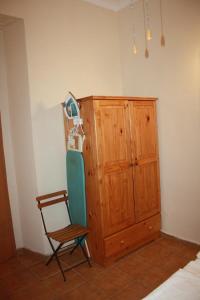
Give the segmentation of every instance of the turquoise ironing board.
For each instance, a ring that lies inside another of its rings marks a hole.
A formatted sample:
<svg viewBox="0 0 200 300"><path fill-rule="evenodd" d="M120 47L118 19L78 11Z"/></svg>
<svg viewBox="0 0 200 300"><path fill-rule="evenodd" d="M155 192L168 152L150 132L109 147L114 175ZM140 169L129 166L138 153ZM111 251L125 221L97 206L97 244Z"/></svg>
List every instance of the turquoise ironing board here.
<svg viewBox="0 0 200 300"><path fill-rule="evenodd" d="M87 226L86 209L85 183L84 166L84 162L83 157L81 152L70 150L68 150L66 155L67 177L68 194L69 200L69 211L72 223L75 224L79 224L83 226Z"/></svg>

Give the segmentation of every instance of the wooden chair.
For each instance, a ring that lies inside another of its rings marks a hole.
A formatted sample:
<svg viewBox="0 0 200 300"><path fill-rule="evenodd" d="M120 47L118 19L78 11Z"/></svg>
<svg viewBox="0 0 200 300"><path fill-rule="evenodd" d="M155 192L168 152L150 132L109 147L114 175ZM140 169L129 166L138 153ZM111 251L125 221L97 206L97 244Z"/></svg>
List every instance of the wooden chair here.
<svg viewBox="0 0 200 300"><path fill-rule="evenodd" d="M68 202L68 198L65 190L62 191L60 191L36 197L36 198L41 215L45 233L49 242L53 252L46 263L47 266L51 262L53 258L55 258L62 274L64 281L66 281L66 278L64 272L69 270L83 263L87 262L91 268L91 265L87 245L86 243L86 250L83 244L89 232L88 228L82 226L78 224L72 224L70 214ZM65 203L71 224L63 228L50 232L47 229L43 212L43 208L50 206L55 205L62 202ZM79 245L82 250L85 259L81 261L66 269L63 269L61 262L60 262L58 253L65 248L71 249L70 254L72 254ZM59 243L56 248L53 244L53 240ZM64 245L71 241L75 242L71 245Z"/></svg>

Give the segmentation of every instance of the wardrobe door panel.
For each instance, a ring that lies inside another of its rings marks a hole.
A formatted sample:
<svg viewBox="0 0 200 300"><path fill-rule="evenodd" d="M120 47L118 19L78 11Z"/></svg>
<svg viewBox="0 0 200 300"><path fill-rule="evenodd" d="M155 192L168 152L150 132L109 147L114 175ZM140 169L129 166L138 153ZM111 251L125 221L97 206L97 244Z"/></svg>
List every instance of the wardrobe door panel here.
<svg viewBox="0 0 200 300"><path fill-rule="evenodd" d="M134 222L134 207L133 196L132 175L132 171L131 167L118 171L105 174L103 185L103 221L104 235L107 236L119 231L133 224Z"/></svg>
<svg viewBox="0 0 200 300"><path fill-rule="evenodd" d="M139 222L158 213L160 211L160 207L158 177L157 162L153 161L149 163L136 166L135 171L134 191L135 199L135 208L136 222Z"/></svg>
<svg viewBox="0 0 200 300"><path fill-rule="evenodd" d="M132 114L133 120L131 121L135 124L133 124L133 129L135 141L135 151L137 160L142 160L151 158L157 156L157 140L156 123L155 108L155 104L150 101L145 101L147 102L135 103L134 104Z"/></svg>
<svg viewBox="0 0 200 300"><path fill-rule="evenodd" d="M152 216L160 211L160 196L159 173L157 142L156 110L155 103L154 101L136 101L131 103L130 109L131 129L131 134L134 147L133 146L134 159L133 159L135 167L134 170L134 188L135 210L136 222L139 222L147 218Z"/></svg>
<svg viewBox="0 0 200 300"><path fill-rule="evenodd" d="M107 236L125 228L126 227L134 223L134 210L132 165L131 160L130 137L130 130L128 104L128 101L118 101L113 100L111 101L103 101L96 103L96 119L97 141L99 164L99 180L101 188L102 213L103 221L103 228L104 236Z"/></svg>
<svg viewBox="0 0 200 300"><path fill-rule="evenodd" d="M131 155L129 146L130 144L130 139L129 118L127 106L128 104L124 101L103 101L99 103L98 116L98 128L99 134L97 135L99 148L100 158L103 165L109 167L110 165L117 164L117 165L121 162L129 162Z"/></svg>

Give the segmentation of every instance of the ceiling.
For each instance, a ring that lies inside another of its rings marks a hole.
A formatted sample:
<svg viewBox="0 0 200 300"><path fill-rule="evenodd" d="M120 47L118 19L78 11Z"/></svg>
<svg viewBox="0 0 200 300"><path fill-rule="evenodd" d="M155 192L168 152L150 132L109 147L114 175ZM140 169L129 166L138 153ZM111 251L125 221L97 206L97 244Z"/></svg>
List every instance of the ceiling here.
<svg viewBox="0 0 200 300"><path fill-rule="evenodd" d="M138 0L82 0L91 3L98 6L105 7L103 8L109 9L114 11L118 11L127 6L132 4Z"/></svg>
<svg viewBox="0 0 200 300"><path fill-rule="evenodd" d="M115 11L118 11L125 7L130 5L137 1L138 0L82 0L88 2L95 5L108 9ZM13 17L0 14L0 30L4 29L2 28L16 21L18 19Z"/></svg>

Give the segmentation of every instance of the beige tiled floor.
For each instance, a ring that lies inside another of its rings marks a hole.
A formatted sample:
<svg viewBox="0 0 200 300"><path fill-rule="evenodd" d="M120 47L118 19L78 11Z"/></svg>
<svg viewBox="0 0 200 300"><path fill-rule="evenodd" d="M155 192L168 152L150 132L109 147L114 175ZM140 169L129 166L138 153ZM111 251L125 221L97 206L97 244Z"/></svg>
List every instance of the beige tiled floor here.
<svg viewBox="0 0 200 300"><path fill-rule="evenodd" d="M86 263L66 273L67 279L65 283L54 260L47 268L43 256L24 250L18 251L18 255L5 263L0 264L0 300L22 300L26 299L31 300L72 300L90 300L95 299L100 300L104 299L115 300L132 300L141 299L168 278L174 272L185 265L191 260L195 258L196 254L200 249L200 247L195 245L172 238L164 235L159 239L145 246L125 257L119 260L111 266L104 268L94 263L91 269ZM70 263L69 256L65 255L61 257L64 266L69 266ZM78 253L75 258L79 257Z"/></svg>

